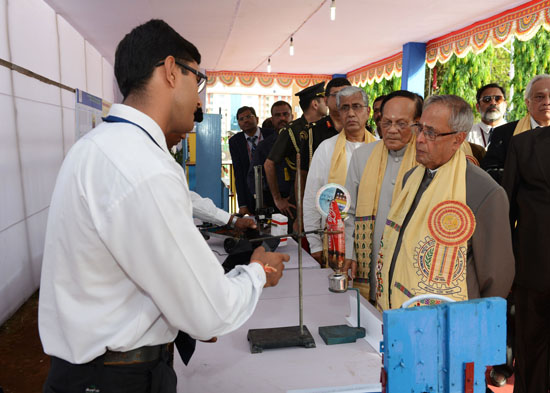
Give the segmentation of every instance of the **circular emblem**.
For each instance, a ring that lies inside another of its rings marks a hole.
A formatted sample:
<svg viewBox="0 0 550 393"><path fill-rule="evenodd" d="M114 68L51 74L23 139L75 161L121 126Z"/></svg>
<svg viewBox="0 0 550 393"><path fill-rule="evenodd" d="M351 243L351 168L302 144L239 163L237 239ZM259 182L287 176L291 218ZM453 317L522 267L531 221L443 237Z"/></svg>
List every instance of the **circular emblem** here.
<svg viewBox="0 0 550 393"><path fill-rule="evenodd" d="M447 246L457 246L468 240L472 235L475 229L475 218L469 207L461 202L452 200L441 202L435 206L430 213L428 219L428 228L431 235L438 243Z"/></svg>
<svg viewBox="0 0 550 393"><path fill-rule="evenodd" d="M343 219L345 220L347 215L346 214L350 207L351 203L351 198L348 190L341 185L334 183L329 183L320 188L317 193L316 200L316 206L318 211L322 216L327 217L330 210L330 204L332 200L336 200Z"/></svg>

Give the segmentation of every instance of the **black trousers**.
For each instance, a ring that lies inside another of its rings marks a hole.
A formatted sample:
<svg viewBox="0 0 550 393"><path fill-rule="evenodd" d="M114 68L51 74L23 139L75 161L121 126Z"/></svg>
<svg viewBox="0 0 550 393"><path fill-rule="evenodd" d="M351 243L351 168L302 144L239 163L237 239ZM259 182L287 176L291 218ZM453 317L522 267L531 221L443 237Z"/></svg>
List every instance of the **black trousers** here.
<svg viewBox="0 0 550 393"><path fill-rule="evenodd" d="M104 365L101 357L89 363L83 364L73 364L52 356L50 370L43 388L43 393L176 393L176 376L172 366L172 357L168 351L163 351L160 359L154 361L129 365L120 365L114 366Z"/></svg>
<svg viewBox="0 0 550 393"><path fill-rule="evenodd" d="M515 304L516 338L515 343L515 374L514 393L547 393L550 388L549 378L550 364L550 290L540 291L516 286L514 290Z"/></svg>

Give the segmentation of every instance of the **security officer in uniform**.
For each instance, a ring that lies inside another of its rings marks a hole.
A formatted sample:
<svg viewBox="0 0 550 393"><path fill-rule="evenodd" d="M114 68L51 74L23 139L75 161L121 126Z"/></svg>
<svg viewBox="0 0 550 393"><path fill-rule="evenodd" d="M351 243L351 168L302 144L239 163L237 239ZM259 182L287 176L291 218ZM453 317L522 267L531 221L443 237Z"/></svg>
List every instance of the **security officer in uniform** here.
<svg viewBox="0 0 550 393"><path fill-rule="evenodd" d="M296 168L296 154L300 151L300 147L303 142L307 142L312 125L327 114L327 108L324 96L324 82L322 82L296 93L299 98L300 107L302 108L303 114L300 118L288 124L288 126L281 129L273 147L269 155L264 164L268 185L270 189L276 206L281 212L289 217L289 228L293 228L291 222L295 216L295 200L292 186L291 195L287 198L282 198L278 188L275 166L281 164L284 160L288 166L288 177L285 173L285 177L289 180L292 185L294 183Z"/></svg>

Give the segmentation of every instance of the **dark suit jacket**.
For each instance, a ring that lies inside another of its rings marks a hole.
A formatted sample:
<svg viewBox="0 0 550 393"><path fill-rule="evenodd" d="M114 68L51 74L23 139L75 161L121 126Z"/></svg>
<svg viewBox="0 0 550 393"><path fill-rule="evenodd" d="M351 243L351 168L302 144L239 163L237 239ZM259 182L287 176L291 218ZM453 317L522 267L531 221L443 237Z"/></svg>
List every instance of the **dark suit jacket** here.
<svg viewBox="0 0 550 393"><path fill-rule="evenodd" d="M255 207L255 202L253 194L250 191L247 186L247 174L250 166L250 162L247 144L246 134L242 131L229 138L229 147L233 166L239 207L247 206L250 212L253 212ZM273 129L265 129L259 128L262 135L262 140L275 132Z"/></svg>
<svg viewBox="0 0 550 393"><path fill-rule="evenodd" d="M516 274L515 283L523 287L539 290L548 290L550 283L550 253L548 249L550 238L550 127L536 129L514 136L511 140L503 178L503 185L508 195L510 202L510 222L512 229L514 250L516 261Z"/></svg>
<svg viewBox="0 0 550 393"><path fill-rule="evenodd" d="M495 128L492 133L490 144L484 157L480 164L481 168L491 175L497 183L501 184L509 143L512 137L518 121L514 121Z"/></svg>

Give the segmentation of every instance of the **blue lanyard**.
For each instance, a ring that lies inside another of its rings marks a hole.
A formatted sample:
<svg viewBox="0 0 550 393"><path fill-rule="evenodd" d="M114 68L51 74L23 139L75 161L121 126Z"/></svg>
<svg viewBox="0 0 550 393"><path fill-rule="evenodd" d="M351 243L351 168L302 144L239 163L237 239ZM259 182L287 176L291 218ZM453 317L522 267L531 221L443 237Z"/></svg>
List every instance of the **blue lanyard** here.
<svg viewBox="0 0 550 393"><path fill-rule="evenodd" d="M143 131L161 150L163 150L162 148L149 133L149 132L144 129L143 127L133 122L126 119L115 116L110 115L101 119L104 120L102 121L109 123L126 123L131 124L137 127Z"/></svg>

